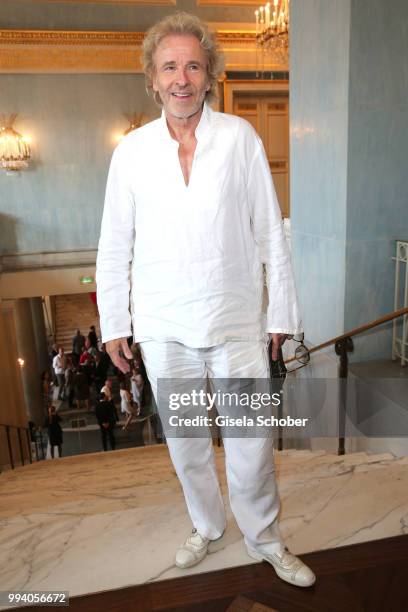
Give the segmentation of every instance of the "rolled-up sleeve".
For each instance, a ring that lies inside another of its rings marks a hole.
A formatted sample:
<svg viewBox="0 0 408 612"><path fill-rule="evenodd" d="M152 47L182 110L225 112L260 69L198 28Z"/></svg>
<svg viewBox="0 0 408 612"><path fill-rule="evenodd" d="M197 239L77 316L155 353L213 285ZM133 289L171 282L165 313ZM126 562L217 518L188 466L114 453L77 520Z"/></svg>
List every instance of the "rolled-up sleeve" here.
<svg viewBox="0 0 408 612"><path fill-rule="evenodd" d="M126 153L119 144L112 157L108 176L96 267L97 300L99 313L102 338L103 342L131 335L130 292L130 276L135 237L135 201L129 184L128 175Z"/></svg>
<svg viewBox="0 0 408 612"><path fill-rule="evenodd" d="M284 232L281 214L267 158L262 144L259 138L254 135L256 143L248 175L248 197L253 235L259 249L261 261L266 266L266 277L269 301L266 322L266 331L270 333L278 333L293 334L301 332L302 328L289 250Z"/></svg>

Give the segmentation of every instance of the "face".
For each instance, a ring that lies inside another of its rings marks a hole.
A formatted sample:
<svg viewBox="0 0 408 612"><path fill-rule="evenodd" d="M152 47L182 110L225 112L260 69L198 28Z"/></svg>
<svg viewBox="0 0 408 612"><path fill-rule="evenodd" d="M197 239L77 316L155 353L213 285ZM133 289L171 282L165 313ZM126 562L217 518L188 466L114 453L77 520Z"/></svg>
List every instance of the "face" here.
<svg viewBox="0 0 408 612"><path fill-rule="evenodd" d="M166 115L181 119L186 119L194 115L201 110L206 93L210 88L207 72L207 57L198 40L195 36L185 35L173 35L163 38L154 55L155 69L153 80L153 90L159 93Z"/></svg>

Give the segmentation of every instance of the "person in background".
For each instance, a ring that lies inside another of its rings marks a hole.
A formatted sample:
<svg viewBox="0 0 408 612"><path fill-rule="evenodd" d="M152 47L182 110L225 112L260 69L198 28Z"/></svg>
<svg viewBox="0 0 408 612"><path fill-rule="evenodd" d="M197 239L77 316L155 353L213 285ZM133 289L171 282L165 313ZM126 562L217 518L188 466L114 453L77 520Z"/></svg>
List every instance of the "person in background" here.
<svg viewBox="0 0 408 612"><path fill-rule="evenodd" d="M73 407L74 393L74 389L73 382L75 373L74 366L72 361L72 357L68 356L67 359L67 363L65 371L65 396L68 400L69 409Z"/></svg>
<svg viewBox="0 0 408 612"><path fill-rule="evenodd" d="M140 372L139 368L133 368L132 373L131 380L131 384L132 400L134 409L136 413L136 417L140 415L141 407L141 403L144 383L143 378Z"/></svg>
<svg viewBox="0 0 408 612"><path fill-rule="evenodd" d="M81 333L79 329L78 329L72 341L72 350L73 354L77 356L78 360L82 352L85 345L85 338Z"/></svg>
<svg viewBox="0 0 408 612"><path fill-rule="evenodd" d="M48 413L44 423L44 427L48 430L48 436L49 440L51 457L54 458L54 447L57 446L58 448L59 457L63 456L62 455L63 433L60 424L62 420L60 416L56 413L56 409L54 405L50 405L48 408Z"/></svg>
<svg viewBox="0 0 408 612"><path fill-rule="evenodd" d="M108 451L107 445L108 447L107 440L109 439L111 450L115 450L116 442L115 444L114 430L116 422L116 416L112 400L107 399L104 393L100 393L95 410L96 417L100 428L102 440L103 450Z"/></svg>
<svg viewBox="0 0 408 612"><path fill-rule="evenodd" d="M100 353L101 360L104 364L104 368L106 368L106 372L107 374L109 368L112 364L110 357L106 350L106 346L105 343L101 343L100 349L99 353Z"/></svg>
<svg viewBox="0 0 408 612"><path fill-rule="evenodd" d="M48 339L50 348L49 349L49 358L51 375L53 384L57 387L58 385L58 380L55 373L53 366L53 361L55 357L58 353L58 348L56 344L52 342L53 337L51 334Z"/></svg>
<svg viewBox="0 0 408 612"><path fill-rule="evenodd" d="M101 390L101 393L104 393L108 401L113 400L112 385L112 379L108 378L109 379L106 379L105 383Z"/></svg>
<svg viewBox="0 0 408 612"><path fill-rule="evenodd" d="M112 405L114 409L115 413L116 421L119 421L119 419L115 405L113 395L113 383L111 378L107 378L109 379L106 379L105 383L101 390L101 393L104 393L108 401L112 401Z"/></svg>
<svg viewBox="0 0 408 612"><path fill-rule="evenodd" d="M97 350L98 348L98 338L95 330L95 326L93 325L92 325L88 334L88 339L90 343L90 346Z"/></svg>
<svg viewBox="0 0 408 612"><path fill-rule="evenodd" d="M89 396L90 394L88 380L86 375L80 368L74 373L73 384L74 394L77 404L77 408L80 409L84 406L86 410L89 410Z"/></svg>
<svg viewBox="0 0 408 612"><path fill-rule="evenodd" d="M51 380L50 374L48 370L42 372L41 377L41 387L42 401L44 409L44 415L48 414L48 407L50 406L52 399L52 390L53 384Z"/></svg>
<svg viewBox="0 0 408 612"><path fill-rule="evenodd" d="M97 396L99 395L107 377L108 370L110 361L106 353L102 351L97 353L95 360L94 380L95 386L97 392Z"/></svg>
<svg viewBox="0 0 408 612"><path fill-rule="evenodd" d="M129 392L126 388L126 384L122 382L120 385L121 409L121 413L124 414L126 418L124 426L122 428L123 431L126 431L131 422L134 415L133 409L131 401L131 396Z"/></svg>
<svg viewBox="0 0 408 612"><path fill-rule="evenodd" d="M58 399L63 401L64 397L65 383L65 378L66 358L64 352L64 348L59 346L58 354L54 357L53 362L53 368L58 381Z"/></svg>

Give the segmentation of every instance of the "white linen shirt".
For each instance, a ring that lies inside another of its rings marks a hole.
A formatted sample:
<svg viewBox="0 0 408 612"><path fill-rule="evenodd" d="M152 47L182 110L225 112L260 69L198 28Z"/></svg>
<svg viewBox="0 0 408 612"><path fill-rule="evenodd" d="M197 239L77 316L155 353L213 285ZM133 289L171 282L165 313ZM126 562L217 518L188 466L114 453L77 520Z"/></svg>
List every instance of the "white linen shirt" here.
<svg viewBox="0 0 408 612"><path fill-rule="evenodd" d="M290 258L272 178L261 140L249 123L239 117L213 111L206 103L195 133L197 141L189 183L186 187L178 155L179 143L172 138L164 116L128 134L114 151L109 172L97 259L97 296L103 342L132 335L131 322L134 340L178 341L191 347L210 347L229 341L261 339L265 332L298 333L301 328ZM269 298L265 327L261 311L264 279L263 264L265 264Z"/></svg>

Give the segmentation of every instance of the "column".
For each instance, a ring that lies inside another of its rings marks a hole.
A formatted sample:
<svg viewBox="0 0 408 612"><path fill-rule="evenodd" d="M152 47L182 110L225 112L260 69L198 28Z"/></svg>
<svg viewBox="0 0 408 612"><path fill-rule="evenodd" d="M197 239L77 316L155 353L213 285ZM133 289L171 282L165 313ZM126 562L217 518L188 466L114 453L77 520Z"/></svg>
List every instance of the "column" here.
<svg viewBox="0 0 408 612"><path fill-rule="evenodd" d="M37 356L37 352L36 335L34 330L31 306L31 302L29 298L20 298L15 301L15 317L17 348L19 358L24 359L24 365L21 369L23 388L28 418L36 423L36 425L42 424L44 418L41 393L41 371Z"/></svg>

